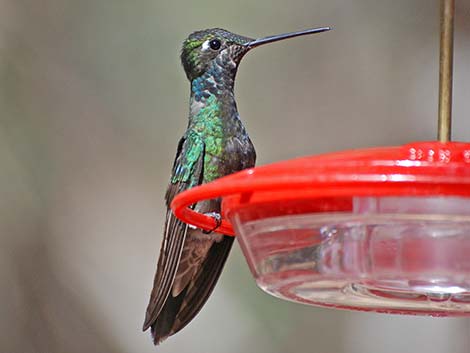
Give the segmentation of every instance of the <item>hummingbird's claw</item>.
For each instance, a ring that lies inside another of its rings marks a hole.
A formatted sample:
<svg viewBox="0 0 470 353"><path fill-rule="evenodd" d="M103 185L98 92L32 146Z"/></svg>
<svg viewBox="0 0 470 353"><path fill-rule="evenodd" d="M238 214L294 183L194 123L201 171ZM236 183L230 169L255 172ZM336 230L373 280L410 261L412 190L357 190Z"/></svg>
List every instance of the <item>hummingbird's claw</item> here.
<svg viewBox="0 0 470 353"><path fill-rule="evenodd" d="M215 220L216 224L214 228L210 230L203 230L202 232L205 234L210 234L216 230L221 226L222 222L222 216L217 212L208 212L210 213L205 213L205 215L210 216Z"/></svg>

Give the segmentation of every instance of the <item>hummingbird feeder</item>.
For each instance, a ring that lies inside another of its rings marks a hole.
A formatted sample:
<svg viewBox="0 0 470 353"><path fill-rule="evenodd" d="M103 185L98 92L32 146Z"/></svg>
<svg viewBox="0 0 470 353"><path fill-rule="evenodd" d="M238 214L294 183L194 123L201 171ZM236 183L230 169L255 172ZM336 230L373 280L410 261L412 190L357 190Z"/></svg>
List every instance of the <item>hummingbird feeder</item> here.
<svg viewBox="0 0 470 353"><path fill-rule="evenodd" d="M267 292L277 297L306 304L376 312L444 316L470 316L470 143L450 142L452 95L453 29L455 8L454 0L442 0L438 141L409 143L403 146L366 149L306 157L249 169L188 190L176 196L171 205L175 215L187 224L229 235L236 235L258 285ZM195 212L191 206L197 202L221 197L223 218L219 225L213 217Z"/></svg>

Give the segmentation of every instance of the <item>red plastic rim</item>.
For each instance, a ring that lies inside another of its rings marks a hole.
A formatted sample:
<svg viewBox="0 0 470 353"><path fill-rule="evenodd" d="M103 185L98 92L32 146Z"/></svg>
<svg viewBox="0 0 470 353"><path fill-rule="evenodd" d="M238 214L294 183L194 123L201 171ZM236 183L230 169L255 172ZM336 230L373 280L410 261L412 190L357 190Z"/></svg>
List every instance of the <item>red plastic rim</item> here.
<svg viewBox="0 0 470 353"><path fill-rule="evenodd" d="M205 230L215 229L216 223L212 217L196 212L189 207L200 201L217 198L223 198L222 208L223 220L216 232L234 236L233 228L227 218L230 213L248 205L285 202L291 207L301 204L303 200L327 198L335 198L340 201L334 207L348 207L348 200L355 196L455 196L470 197L470 144L455 142L444 143L434 142L415 142L404 146L364 149L300 158L245 170L219 179L213 182L190 189L176 196L171 205L174 215L184 222Z"/></svg>

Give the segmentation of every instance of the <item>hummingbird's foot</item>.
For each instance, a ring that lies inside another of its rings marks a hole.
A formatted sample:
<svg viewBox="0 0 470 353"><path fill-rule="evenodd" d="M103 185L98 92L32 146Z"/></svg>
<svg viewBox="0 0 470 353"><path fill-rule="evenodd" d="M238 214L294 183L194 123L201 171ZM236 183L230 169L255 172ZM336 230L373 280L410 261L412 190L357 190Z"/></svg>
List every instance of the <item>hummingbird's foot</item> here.
<svg viewBox="0 0 470 353"><path fill-rule="evenodd" d="M217 212L210 212L204 214L211 217L215 220L216 224L214 228L210 230L203 230L202 232L205 234L210 234L216 230L221 226L222 222L222 216Z"/></svg>

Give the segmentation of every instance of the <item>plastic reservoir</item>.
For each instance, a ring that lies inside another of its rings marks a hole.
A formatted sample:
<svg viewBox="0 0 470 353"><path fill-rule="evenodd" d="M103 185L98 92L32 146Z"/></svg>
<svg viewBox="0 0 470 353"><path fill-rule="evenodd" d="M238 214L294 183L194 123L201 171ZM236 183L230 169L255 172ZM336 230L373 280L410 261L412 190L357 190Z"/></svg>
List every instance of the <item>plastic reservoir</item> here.
<svg viewBox="0 0 470 353"><path fill-rule="evenodd" d="M258 285L267 292L281 298L308 304L393 313L425 314L446 316L470 314L470 199L451 197L354 197L352 212L323 212L272 217L243 222L243 213L238 213L232 220L241 246Z"/></svg>

